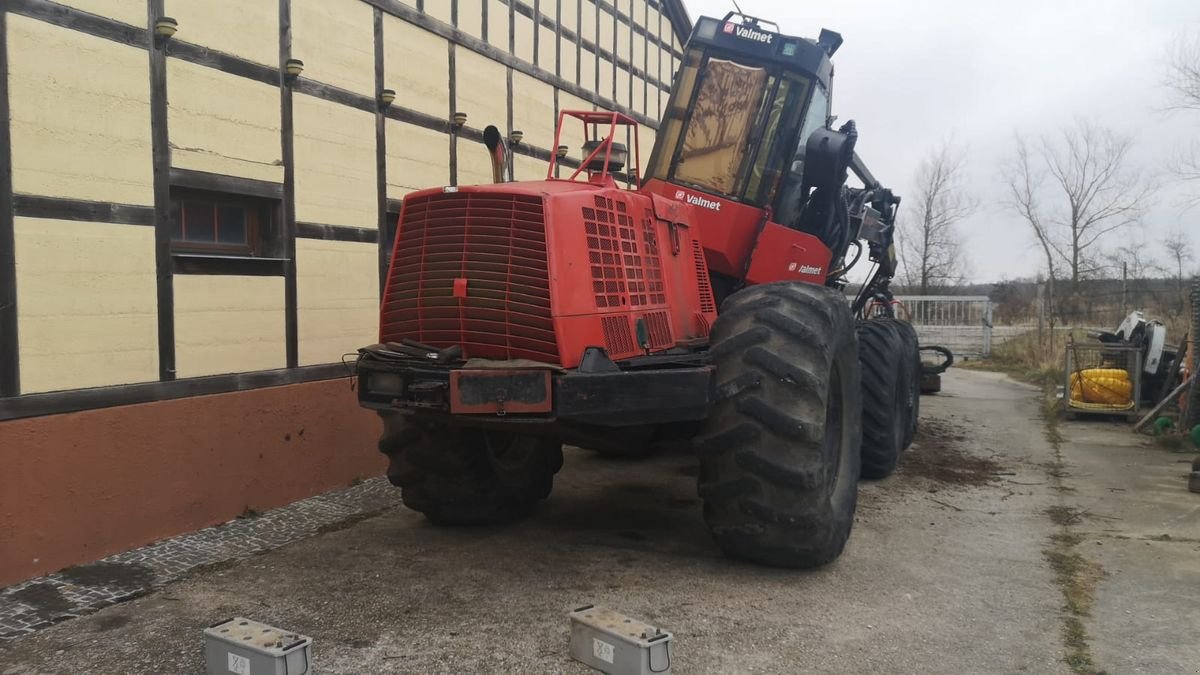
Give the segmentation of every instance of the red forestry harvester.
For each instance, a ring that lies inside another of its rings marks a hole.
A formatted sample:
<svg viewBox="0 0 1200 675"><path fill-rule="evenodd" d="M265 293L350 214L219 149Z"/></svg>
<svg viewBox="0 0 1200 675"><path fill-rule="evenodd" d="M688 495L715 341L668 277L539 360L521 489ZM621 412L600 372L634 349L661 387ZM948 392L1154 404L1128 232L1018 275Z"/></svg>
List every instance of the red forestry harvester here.
<svg viewBox="0 0 1200 675"><path fill-rule="evenodd" d="M359 350L360 404L379 411L385 427L379 448L391 459L388 475L408 505L439 525L500 522L525 514L549 494L565 443L610 454L638 455L666 436L692 439L701 465L699 489L711 535L727 553L773 565L811 568L838 557L851 531L859 478L889 475L915 431L919 366L915 332L892 317L863 317L865 305L889 308L894 262L892 239L897 197L878 183L855 153L855 123L830 127L831 58L843 39L824 29L817 41L772 32L758 19L730 12L723 20L701 18L691 35L646 173L642 174L635 121L620 113L567 111L560 114L558 135L566 124L582 124L587 141L579 164L554 157L546 180L417 191L405 198L381 309L380 343ZM873 273L852 301L844 292L847 270L864 255L874 263ZM506 149L494 128L484 135L500 174ZM864 183L862 189L845 186L850 171Z"/></svg>

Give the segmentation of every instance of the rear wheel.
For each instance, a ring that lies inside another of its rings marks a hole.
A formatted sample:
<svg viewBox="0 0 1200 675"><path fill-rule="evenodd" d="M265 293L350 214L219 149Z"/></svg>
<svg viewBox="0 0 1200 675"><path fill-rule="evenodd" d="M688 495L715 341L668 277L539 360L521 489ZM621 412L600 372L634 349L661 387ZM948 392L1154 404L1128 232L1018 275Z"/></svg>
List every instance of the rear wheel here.
<svg viewBox="0 0 1200 675"><path fill-rule="evenodd" d="M697 444L701 463L699 494L704 500L705 517L715 541L727 554L774 566L809 568L827 564L839 556L851 531L857 496L861 405L857 345L853 321L845 297L825 287L795 283L774 283L745 289L726 298L712 331L710 351L717 375L716 405Z"/></svg>
<svg viewBox="0 0 1200 675"><path fill-rule="evenodd" d="M434 524L457 525L492 524L510 521L530 513L538 502L550 494L554 475L562 466L561 443L556 439L497 431L461 428L411 415L384 413L384 433L378 447L390 460L387 474L390 481L402 489L401 496L406 506L422 513Z"/></svg>
<svg viewBox="0 0 1200 675"><path fill-rule="evenodd" d="M901 337L894 325L881 320L859 320L857 324L859 355L862 371L862 478L880 479L888 476L895 470L909 425L908 386L903 380L905 356Z"/></svg>
<svg viewBox="0 0 1200 675"><path fill-rule="evenodd" d="M906 407L908 412L908 425L903 438L902 448L908 448L912 442L919 423L919 413L922 372L917 333L910 322L899 319L891 318L877 319L893 326L900 336L902 345L902 364L904 368L901 375L902 381L907 387Z"/></svg>

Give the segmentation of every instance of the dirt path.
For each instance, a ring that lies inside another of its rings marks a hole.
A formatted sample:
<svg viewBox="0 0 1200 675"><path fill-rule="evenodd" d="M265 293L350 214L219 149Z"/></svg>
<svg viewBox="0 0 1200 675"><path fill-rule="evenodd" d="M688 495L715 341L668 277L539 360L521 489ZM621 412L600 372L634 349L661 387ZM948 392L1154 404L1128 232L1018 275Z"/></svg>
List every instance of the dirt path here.
<svg viewBox="0 0 1200 675"><path fill-rule="evenodd" d="M707 539L696 498L694 460L685 454L668 454L646 462L617 462L572 450L549 503L535 518L511 528L448 530L431 528L416 514L399 509L176 583L156 593L0 646L0 675L81 672L100 673L201 672L201 627L232 615L248 616L314 636L317 664L323 673L410 672L592 673L566 655L566 612L585 603L604 604L675 632L674 667L678 673L1067 672L1063 580L1046 555L1064 528L1046 515L1067 504L1049 472L1075 450L1054 447L1043 431L1037 392L990 373L950 373L941 396L923 399L924 430L895 477L862 486L859 515L849 547L839 562L815 573L766 569L723 559ZM1098 586L1092 616L1082 617L1088 657L1106 664L1110 613L1125 610L1106 595L1112 572ZM1186 550L1183 543L1130 541L1137 545ZM1176 634L1195 641L1196 630L1176 623ZM1161 622L1187 620L1163 614Z"/></svg>

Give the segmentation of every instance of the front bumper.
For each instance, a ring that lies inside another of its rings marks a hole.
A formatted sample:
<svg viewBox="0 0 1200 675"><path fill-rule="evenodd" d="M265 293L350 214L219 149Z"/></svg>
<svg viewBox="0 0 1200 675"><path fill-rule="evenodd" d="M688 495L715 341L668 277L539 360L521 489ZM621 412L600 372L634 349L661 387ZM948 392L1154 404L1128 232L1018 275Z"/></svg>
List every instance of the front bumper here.
<svg viewBox="0 0 1200 675"><path fill-rule="evenodd" d="M700 420L708 416L714 393L713 369L706 365L639 368L597 373L519 368L491 368L484 370L438 365L414 360L383 360L362 357L357 368L359 402L363 407L378 410L403 410L426 411L490 421L565 421L612 426Z"/></svg>

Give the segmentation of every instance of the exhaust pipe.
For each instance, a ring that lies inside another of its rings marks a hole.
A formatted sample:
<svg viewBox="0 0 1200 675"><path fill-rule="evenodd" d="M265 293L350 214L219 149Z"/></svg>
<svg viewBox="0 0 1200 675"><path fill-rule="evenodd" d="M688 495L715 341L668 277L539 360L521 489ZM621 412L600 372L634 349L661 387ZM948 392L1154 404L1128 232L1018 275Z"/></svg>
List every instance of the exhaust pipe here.
<svg viewBox="0 0 1200 675"><path fill-rule="evenodd" d="M502 134L495 125L488 125L483 132L483 141L489 153L492 165L493 183L509 182L511 178L508 173L508 149Z"/></svg>

